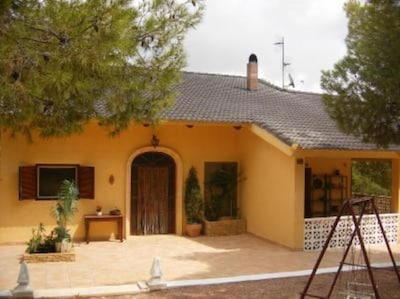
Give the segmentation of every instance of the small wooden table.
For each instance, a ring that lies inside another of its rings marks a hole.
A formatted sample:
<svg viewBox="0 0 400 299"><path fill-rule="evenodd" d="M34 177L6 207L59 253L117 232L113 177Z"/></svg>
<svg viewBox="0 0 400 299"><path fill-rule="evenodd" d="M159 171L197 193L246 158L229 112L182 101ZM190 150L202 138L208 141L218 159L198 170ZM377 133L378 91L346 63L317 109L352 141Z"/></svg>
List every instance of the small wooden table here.
<svg viewBox="0 0 400 299"><path fill-rule="evenodd" d="M90 223L93 222L115 222L117 223L118 235L121 242L123 242L123 216L121 215L108 215L110 214L104 215L98 215L92 214L90 215L86 215L84 216L85 226L85 239L87 244L89 243L89 239Z"/></svg>

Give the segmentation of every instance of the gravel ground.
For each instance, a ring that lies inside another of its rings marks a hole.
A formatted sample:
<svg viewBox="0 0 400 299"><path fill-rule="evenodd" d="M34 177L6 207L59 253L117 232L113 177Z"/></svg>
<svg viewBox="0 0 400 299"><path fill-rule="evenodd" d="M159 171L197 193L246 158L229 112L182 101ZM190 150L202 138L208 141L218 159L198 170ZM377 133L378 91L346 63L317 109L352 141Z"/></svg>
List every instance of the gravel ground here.
<svg viewBox="0 0 400 299"><path fill-rule="evenodd" d="M141 299L172 298L219 298L223 299L232 298L263 298L284 299L299 298L308 280L308 276L301 277L278 279L274 279L250 282L190 287L177 288L148 293L144 293L133 296L125 296L103 297L113 299L126 299L130 298ZM400 298L400 283L397 279L395 272L393 270L378 270L374 271L374 277L377 282L381 299ZM365 283L369 282L367 272L363 271L357 271L357 274L351 273L347 273L341 274L337 283L334 293L330 298L346 298L344 292L346 283L349 281L349 277L356 275L359 281ZM308 292L320 296L326 296L333 279L333 274L324 274L322 275L317 275L313 281L312 287ZM364 287L364 291L368 292L372 292L372 288L370 287Z"/></svg>

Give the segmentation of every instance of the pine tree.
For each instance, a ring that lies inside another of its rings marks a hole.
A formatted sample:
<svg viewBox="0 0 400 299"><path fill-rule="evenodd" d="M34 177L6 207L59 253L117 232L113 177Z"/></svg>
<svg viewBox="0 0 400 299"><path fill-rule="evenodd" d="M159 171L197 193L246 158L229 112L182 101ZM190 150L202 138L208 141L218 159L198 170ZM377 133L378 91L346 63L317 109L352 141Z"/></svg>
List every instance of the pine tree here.
<svg viewBox="0 0 400 299"><path fill-rule="evenodd" d="M330 71L324 71L321 80L321 86L326 92L324 99L327 111L337 122L339 126L344 132L353 134L362 137L364 141L373 142L381 146L386 146L390 143L400 144L400 9L400 0L370 0L362 4L355 0L351 0L344 6L348 19L348 35L346 39L347 53Z"/></svg>
<svg viewBox="0 0 400 299"><path fill-rule="evenodd" d="M392 170L390 161L377 161L372 160L368 161L364 160L360 160L358 161L352 161L352 192L356 193L372 195L383 195L390 196L391 192L392 178Z"/></svg>
<svg viewBox="0 0 400 299"><path fill-rule="evenodd" d="M171 0L142 0L138 1L120 0L6 0L0 6L0 110L0 128L5 129L12 133L24 133L29 136L32 130L38 131L42 137L64 136L83 131L84 126L93 118L108 128L111 134L115 134L126 128L131 121L146 122L156 122L160 112L172 103L175 95L171 87L179 80L180 72L185 64L183 41L186 32L200 21L204 5L202 0L185 1Z"/></svg>

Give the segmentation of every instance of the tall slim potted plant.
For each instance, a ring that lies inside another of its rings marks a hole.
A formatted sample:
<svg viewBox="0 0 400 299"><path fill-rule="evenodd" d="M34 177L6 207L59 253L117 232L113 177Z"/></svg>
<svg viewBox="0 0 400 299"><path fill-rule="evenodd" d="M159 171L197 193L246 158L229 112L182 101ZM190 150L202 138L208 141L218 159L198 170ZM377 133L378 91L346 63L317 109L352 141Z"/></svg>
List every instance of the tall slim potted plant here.
<svg viewBox="0 0 400 299"><path fill-rule="evenodd" d="M199 183L196 170L193 166L189 169L189 173L185 183L185 195L184 199L185 203L186 225L186 235L193 237L200 235L202 227L203 211L203 200L201 194Z"/></svg>
<svg viewBox="0 0 400 299"><path fill-rule="evenodd" d="M56 250L62 252L71 250L72 244L72 239L67 226L77 211L78 195L78 190L75 185L75 183L68 180L64 180L61 184L57 202L55 206L52 211L55 218L57 222L57 226L54 230L57 236L56 239Z"/></svg>

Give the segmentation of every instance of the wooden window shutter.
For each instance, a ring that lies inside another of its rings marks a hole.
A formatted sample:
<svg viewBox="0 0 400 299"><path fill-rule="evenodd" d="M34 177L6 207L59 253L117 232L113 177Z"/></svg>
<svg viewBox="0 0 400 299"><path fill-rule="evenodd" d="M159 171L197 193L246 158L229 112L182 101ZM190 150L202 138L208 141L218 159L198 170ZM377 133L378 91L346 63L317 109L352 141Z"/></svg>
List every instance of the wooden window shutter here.
<svg viewBox="0 0 400 299"><path fill-rule="evenodd" d="M84 166L79 166L78 169L78 181L79 197L81 198L90 199L94 199L94 180L95 178L94 167Z"/></svg>
<svg viewBox="0 0 400 299"><path fill-rule="evenodd" d="M37 197L37 171L36 166L22 166L20 167L19 168L19 200L34 199Z"/></svg>

